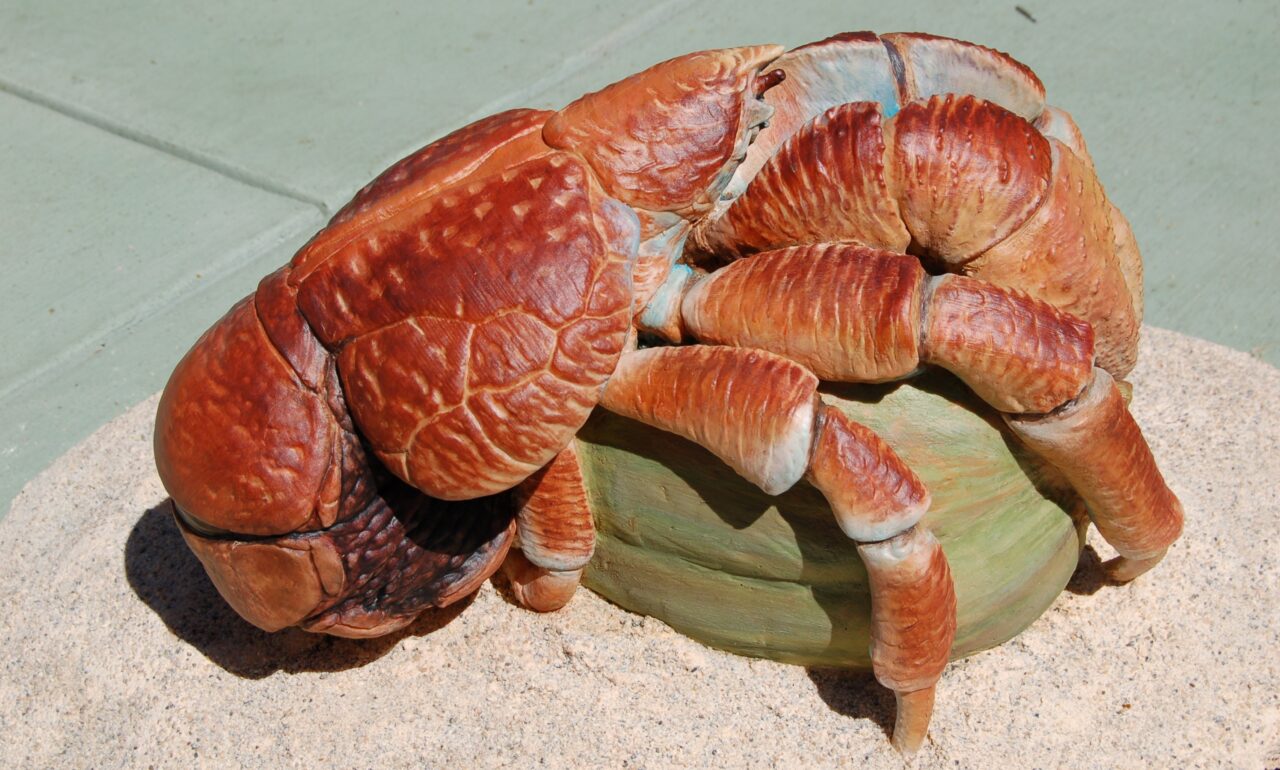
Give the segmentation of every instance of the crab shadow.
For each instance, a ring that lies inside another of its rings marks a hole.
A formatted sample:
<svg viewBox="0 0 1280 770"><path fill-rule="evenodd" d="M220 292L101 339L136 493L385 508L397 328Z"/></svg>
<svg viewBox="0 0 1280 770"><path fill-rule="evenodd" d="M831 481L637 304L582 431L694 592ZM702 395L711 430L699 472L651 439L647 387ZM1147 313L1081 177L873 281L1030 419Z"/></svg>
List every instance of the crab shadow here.
<svg viewBox="0 0 1280 770"><path fill-rule="evenodd" d="M1107 587L1116 587L1124 584L1113 580L1107 575L1103 567L1103 560L1092 545L1086 545L1083 549L1076 569L1064 590L1077 595L1090 596Z"/></svg>
<svg viewBox="0 0 1280 770"><path fill-rule="evenodd" d="M260 680L277 672L296 673L340 671L365 665L385 655L406 637L427 635L447 625L474 601L472 596L444 609L427 611L411 626L386 636L367 640L347 639L289 629L274 633L265 632L241 619L220 596L197 559L184 542L170 512L171 501L167 499L145 511L132 528L124 548L125 575L134 593L159 617L176 637L187 643L224 670L243 678Z"/></svg>
<svg viewBox="0 0 1280 770"><path fill-rule="evenodd" d="M871 673L841 669L810 667L805 670L815 687L817 693L832 711L852 719L866 719L877 725L885 734L886 738L892 738L896 706L893 692L879 684Z"/></svg>

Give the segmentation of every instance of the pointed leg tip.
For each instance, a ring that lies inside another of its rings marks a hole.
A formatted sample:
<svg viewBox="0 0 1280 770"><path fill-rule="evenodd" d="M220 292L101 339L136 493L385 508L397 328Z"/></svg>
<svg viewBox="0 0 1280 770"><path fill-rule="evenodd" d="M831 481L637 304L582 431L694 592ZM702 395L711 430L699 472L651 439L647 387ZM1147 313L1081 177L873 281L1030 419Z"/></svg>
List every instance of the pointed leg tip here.
<svg viewBox="0 0 1280 770"><path fill-rule="evenodd" d="M913 762L917 754L923 743L924 735L903 735L900 738L900 731L895 729L891 744L896 751L909 763Z"/></svg>
<svg viewBox="0 0 1280 770"><path fill-rule="evenodd" d="M503 571L510 583L512 592L521 606L536 612L551 612L563 608L573 597L579 584L582 570L555 572L534 565L520 551L512 549L503 565Z"/></svg>
<svg viewBox="0 0 1280 770"><path fill-rule="evenodd" d="M1102 566L1107 577L1114 583L1122 584L1130 582L1147 572L1161 562L1167 552L1167 549L1154 556L1143 559L1133 559L1122 556L1118 556L1106 562Z"/></svg>
<svg viewBox="0 0 1280 770"><path fill-rule="evenodd" d="M895 692L897 706L895 724L891 741L894 748L906 759L910 760L921 748L927 734L933 710L936 687L932 686L919 690L908 692Z"/></svg>

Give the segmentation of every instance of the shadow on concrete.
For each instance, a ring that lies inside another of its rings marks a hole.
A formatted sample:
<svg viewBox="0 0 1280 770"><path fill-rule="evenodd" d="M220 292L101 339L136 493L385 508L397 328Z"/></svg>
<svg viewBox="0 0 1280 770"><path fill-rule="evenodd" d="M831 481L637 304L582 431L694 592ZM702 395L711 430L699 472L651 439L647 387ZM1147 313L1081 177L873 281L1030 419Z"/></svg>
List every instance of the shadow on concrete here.
<svg viewBox="0 0 1280 770"><path fill-rule="evenodd" d="M277 672L293 673L338 671L366 665L386 654L405 637L427 635L447 625L474 601L472 596L444 609L426 611L408 628L376 639L352 640L289 629L275 633L267 633L241 619L219 595L197 559L184 542L170 513L169 499L145 511L131 530L124 553L126 578L136 595L161 618L171 632L228 672L249 679L263 678Z"/></svg>
<svg viewBox="0 0 1280 770"><path fill-rule="evenodd" d="M892 737L896 705L893 693L878 683L871 673L838 669L818 668L807 668L806 672L823 701L834 711L846 717L869 720L879 726L888 738Z"/></svg>

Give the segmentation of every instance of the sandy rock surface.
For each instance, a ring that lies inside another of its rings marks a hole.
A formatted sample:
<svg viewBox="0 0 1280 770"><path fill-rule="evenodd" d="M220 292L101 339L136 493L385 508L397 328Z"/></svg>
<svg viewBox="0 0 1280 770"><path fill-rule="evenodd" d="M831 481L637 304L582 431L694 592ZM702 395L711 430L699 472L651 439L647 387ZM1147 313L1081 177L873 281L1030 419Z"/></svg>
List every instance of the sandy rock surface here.
<svg viewBox="0 0 1280 770"><path fill-rule="evenodd" d="M565 612L543 616L518 610L489 584L466 607L438 613L393 638L359 643L293 632L264 635L227 610L159 506L165 498L149 453L154 397L94 434L27 486L0 527L0 639L5 650L0 677L0 765L67 767L159 766L522 767L903 767L887 742L893 699L867 676L799 668L732 656L700 646L656 621L629 614L583 591ZM1134 409L1169 480L1187 507L1187 532L1157 571L1127 587L1102 586L1097 563L1109 553L1096 539L1068 591L1023 635L999 648L951 665L941 684L930 738L915 767L1280 767L1280 371L1238 352L1152 328L1146 335Z"/></svg>

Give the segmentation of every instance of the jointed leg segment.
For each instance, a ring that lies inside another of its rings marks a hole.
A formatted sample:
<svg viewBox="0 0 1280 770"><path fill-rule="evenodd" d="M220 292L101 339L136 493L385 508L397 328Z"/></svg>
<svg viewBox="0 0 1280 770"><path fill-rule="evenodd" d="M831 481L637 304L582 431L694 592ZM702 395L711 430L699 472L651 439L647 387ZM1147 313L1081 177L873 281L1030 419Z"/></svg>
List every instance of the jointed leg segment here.
<svg viewBox="0 0 1280 770"><path fill-rule="evenodd" d="M771 353L723 347L693 346L649 349L625 354L604 392L601 404L610 410L695 440L769 494L781 493L805 477L826 495L843 531L857 542L868 571L873 611L872 634L873 667L879 680L898 695L899 714L893 742L905 751L915 751L924 737L932 705L932 690L948 660L955 631L955 594L946 560L936 539L918 523L929 507L929 493L916 476L879 437L818 398L818 377L798 364Z"/></svg>
<svg viewBox="0 0 1280 770"><path fill-rule="evenodd" d="M1091 383L1077 399L1049 415L1006 416L1007 425L1034 451L1058 468L1082 496L1095 526L1120 555L1105 565L1110 578L1122 582L1134 579L1157 564L1181 533L1183 516L1181 504L1164 483L1138 427L1110 375L1098 368Z"/></svg>
<svg viewBox="0 0 1280 770"><path fill-rule="evenodd" d="M910 754L918 749L926 733L933 706L935 686L947 662L955 632L955 593L949 567L940 545L929 530L916 526L891 539L880 542L859 544L858 549L868 573L872 596L872 663L878 682L894 691L897 704L893 743L903 753Z"/></svg>
<svg viewBox="0 0 1280 770"><path fill-rule="evenodd" d="M502 566L519 601L525 606L536 611L552 611L565 605L575 593L583 571L594 551L595 533L575 441L571 443L546 466L516 488L518 550L513 548Z"/></svg>
<svg viewBox="0 0 1280 770"><path fill-rule="evenodd" d="M1106 372L1094 366L1094 337L1090 325L1044 302L966 276L928 276L913 257L847 244L829 244L768 251L737 262L691 285L677 304L680 325L699 341L770 350L809 367L826 380L877 381L905 376L924 363L947 368L999 411L1030 448L1064 473L1087 503L1100 532L1122 553L1112 570L1115 579L1129 579L1152 567L1181 531L1182 509L1159 473L1144 439Z"/></svg>

